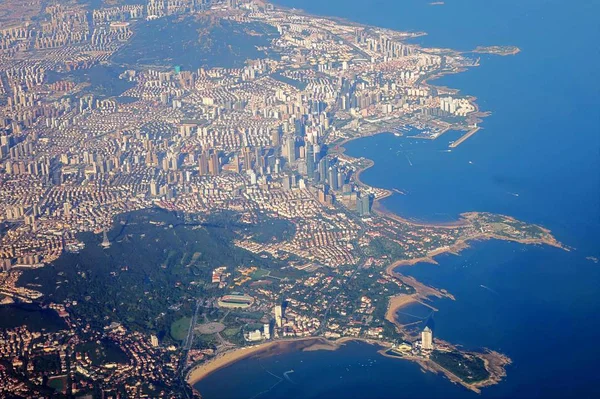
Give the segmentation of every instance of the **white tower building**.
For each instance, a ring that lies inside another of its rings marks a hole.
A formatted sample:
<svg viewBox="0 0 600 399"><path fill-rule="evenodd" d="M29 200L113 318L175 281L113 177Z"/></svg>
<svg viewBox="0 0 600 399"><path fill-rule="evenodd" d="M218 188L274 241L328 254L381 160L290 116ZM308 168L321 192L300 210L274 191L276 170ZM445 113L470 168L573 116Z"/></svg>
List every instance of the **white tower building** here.
<svg viewBox="0 0 600 399"><path fill-rule="evenodd" d="M422 345L421 346L423 350L433 350L433 336L432 331L429 327L425 327L421 334Z"/></svg>
<svg viewBox="0 0 600 399"><path fill-rule="evenodd" d="M283 323L283 309L281 305L277 305L274 309L275 316L275 320L277 327L281 328Z"/></svg>

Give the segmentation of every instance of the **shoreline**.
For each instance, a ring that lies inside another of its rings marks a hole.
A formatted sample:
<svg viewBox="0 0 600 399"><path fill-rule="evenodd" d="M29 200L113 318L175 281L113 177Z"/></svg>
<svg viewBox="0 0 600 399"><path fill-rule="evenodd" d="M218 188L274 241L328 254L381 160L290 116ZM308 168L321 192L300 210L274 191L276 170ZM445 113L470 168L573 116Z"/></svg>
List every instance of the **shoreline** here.
<svg viewBox="0 0 600 399"><path fill-rule="evenodd" d="M369 158L361 157L368 163L366 166L359 168L354 176L354 180L359 186L370 188L376 188L386 193L379 197L374 199L372 208L375 214L395 220L399 222L421 227L450 228L469 226L469 220L485 212L469 211L461 213L456 220L447 222L432 222L412 220L407 219L389 210L383 205L382 201L387 198L392 196L397 189L389 189L372 186L364 182L361 178L363 172L375 166L375 161ZM439 248L429 252L426 256L417 258L397 260L387 268L405 265L412 265L422 262L438 264L432 257L445 253L452 253L457 254L461 251L469 247L468 241L479 240L486 240L495 239L515 242L523 244L544 244L559 248L568 251L571 249L559 242L552 235L552 240L524 239L519 239L488 233L484 233L471 237L467 237L458 241L454 244L448 247ZM336 153L343 154L347 157L354 159L360 159L353 156L345 154L346 150L344 145L352 141L385 133L392 134L391 132L383 131L376 131L366 135L344 139L334 147ZM476 127L459 138L464 141L482 128ZM551 235L551 230L537 225L542 231ZM517 220L511 216L497 214L510 220Z"/></svg>
<svg viewBox="0 0 600 399"><path fill-rule="evenodd" d="M404 266L413 266L419 263L422 263L439 264L434 258L437 256L448 253L458 255L464 250L470 248L469 242L474 241L481 241L496 240L513 242L525 245L546 245L565 250L566 252L571 250L557 241L530 239L517 239L486 233L484 233L478 236L469 237L460 240L450 246L435 249L429 252L424 256L416 258L404 259L394 261L393 263L386 267L386 272L389 274L393 274L397 268ZM468 220L464 218L460 220Z"/></svg>
<svg viewBox="0 0 600 399"><path fill-rule="evenodd" d="M396 315L397 311L411 304L419 302L418 295L417 293L413 294L403 294L397 295L390 297L385 315L385 319L399 328L399 325L396 319Z"/></svg>
<svg viewBox="0 0 600 399"><path fill-rule="evenodd" d="M226 352L193 367L186 373L186 381L193 386L216 371L253 356L272 356L285 351L295 351L337 350L346 342L354 341L375 344L383 348L377 352L385 356L391 344L386 348L386 342L352 337L343 337L336 340L330 340L321 336L284 339L236 349ZM424 302L433 297L455 299L453 295L444 290L427 286L410 277L405 276L395 271L399 267L425 263L439 264L434 258L445 253L457 253L469 247L468 241L496 239L513 241L525 244L547 244L561 248L561 243L536 240L522 240L482 233L483 234L465 238L448 247L437 248L418 258L396 260L386 268L386 274L399 278L415 289L415 293L390 296L384 318L395 326L401 335L406 334L403 327L396 318L396 312L402 308L415 303L420 303L436 311L434 307ZM497 355L498 359L508 359L498 362L499 367L489 367L490 377L486 380L470 384L464 381L432 360L408 357L401 360L412 361L420 365L422 369L445 375L450 381L460 384L472 391L479 393L481 387L497 384L506 374L504 365L510 364L510 359L499 353L488 350L486 353L464 352L473 354L483 359L487 370L490 363L488 356ZM457 220L446 223L408 220L386 209L382 203L384 199L392 196L395 190L378 188L385 193L374 199L373 210L377 215L416 226L443 228L455 228L469 225L469 216L479 214L476 212L462 213ZM332 141L332 153L345 154L346 150L345 145L352 141L385 133L392 134L386 127L362 133L357 130L355 136L342 139L340 142ZM431 83L447 75L459 74L472 67L478 66L478 63L471 66L463 67L450 71L441 71L424 77L421 84L439 90L451 90L458 94L458 89L451 89ZM478 123L490 113L481 113L476 97L468 96L469 100L475 106L475 111L467 117L467 122L471 124ZM361 157L367 163L356 171L354 179L357 184L364 187L375 188L361 180L362 173L376 164L373 159ZM482 127L471 126L454 142L448 148L455 148L479 131ZM433 141L452 128L448 127ZM301 10L301 14L311 15ZM345 155L354 159L360 158Z"/></svg>
<svg viewBox="0 0 600 399"><path fill-rule="evenodd" d="M385 348L392 344L382 341L362 338L348 337L342 337L335 340L330 340L321 336L309 337L289 338L272 341L256 345L236 348L203 362L191 367L186 373L185 380L192 387L210 375L237 362L253 356L271 356L288 351L300 350L301 351L337 350L346 343L353 341L367 343L373 345L377 345Z"/></svg>
<svg viewBox="0 0 600 399"><path fill-rule="evenodd" d="M424 285L413 278L396 272L397 268L424 263L438 264L434 257L446 253L458 254L463 250L469 248L469 241L494 239L517 242L523 244L545 244L568 250L556 240L518 239L487 233L464 238L449 246L435 249L418 258L396 260L386 267L386 273L401 280L415 289L415 293L394 295L389 298L384 319L395 326L399 334L406 336L403 325L396 319L397 311L411 304L420 303L436 311L432 305L424 302L433 297L455 299L453 295L442 289L438 289ZM378 345L382 347L379 353L385 356L386 342L368 339L351 337L343 337L333 341L321 336L283 339L234 349L191 367L186 374L185 380L192 387L216 371L253 356L272 356L285 351L299 350L304 351L329 350L337 350L346 342L355 341ZM486 356L493 354L500 359L506 359L490 371L490 378L473 384L469 384L431 360L415 358L406 358L402 359L416 362L425 370L444 374L450 381L461 384L468 389L480 393L479 388L496 384L506 375L503 365L510 364L510 359L500 353L490 351L476 355L482 357L487 366L489 362ZM478 216L478 212L462 212L457 220L445 223L431 223L408 220L386 209L380 201L393 195L393 190L379 188L385 193L374 200L373 209L375 214L401 222L417 226L443 228L455 228L469 225L469 219ZM345 145L352 141L385 133L392 134L387 130L376 130L362 135L343 139L332 147L334 153L342 154L346 152ZM357 184L364 187L375 188L361 180L361 173L376 165L373 159L361 157L366 161L366 165L357 169L354 179ZM475 127L460 138L465 140L480 129ZM458 73L461 71L453 71L432 76L425 79L436 79L446 74ZM354 159L360 159L349 155L344 155ZM546 233L551 231L542 228Z"/></svg>
<svg viewBox="0 0 600 399"><path fill-rule="evenodd" d="M385 190L387 194L379 198L374 199L373 206L373 210L382 216L386 216L401 222L424 227L448 228L464 226L467 223L460 218L458 220L449 222L438 222L416 221L406 219L401 216L386 209L381 201L394 193L391 190L380 188L381 190ZM332 153L342 154L353 159L360 159L350 155L347 155L345 145L352 141L387 133L392 134L388 129L379 129L362 135L346 138L337 143L333 141ZM468 70L468 67L463 67L453 71L441 71L424 77L422 81L423 85L437 90L442 89L451 90L444 86L437 85L431 82L439 79L447 75L452 75L459 74ZM479 117L484 117L489 116L489 113L482 113L477 102L477 97L473 96L469 96L469 101L475 106L475 111L466 119L471 123L478 123L482 121ZM356 172L355 179L356 183L368 187L373 187L361 180L361 174L368 169L376 165L373 159L361 157L370 163L365 167L361 168ZM461 141L455 145L450 143L449 148L455 148L483 128L481 127L476 127L470 129L457 140ZM434 141L444 134L442 134L431 140ZM448 127L444 132L452 129L452 127ZM458 92L458 89L452 89Z"/></svg>
<svg viewBox="0 0 600 399"><path fill-rule="evenodd" d="M426 286L412 277L405 276L395 271L401 267L415 265L419 263L439 264L434 257L447 253L457 254L470 247L470 241L482 241L495 239L525 244L548 245L568 251L571 250L555 239L552 235L550 230L541 226L536 226L550 237L520 239L496 234L490 232L477 234L459 239L452 245L431 250L423 256L417 258L396 260L386 267L385 271L388 275L398 278L404 283L411 286L415 289L415 293L394 295L389 298L384 319L395 326L397 333L404 338L411 337L406 330L407 325L401 324L395 315L401 309L412 304L419 303L430 308L435 312L436 308L425 302L433 297L455 299L453 295L444 290ZM450 345L460 352L482 359L490 377L470 384L432 360L415 357L405 357L400 359L415 362L421 366L421 370L444 374L452 383L457 383L476 393L481 393L481 388L496 385L507 375L506 368L513 361L505 355L495 351L487 350L483 353L464 351ZM389 196L393 195L394 189L378 188L386 193L375 199L373 205L374 213L382 217L390 218L400 222L418 226L449 228L468 226L472 219L476 219L482 212L465 212L460 214L457 220L447 223L437 223L417 222L406 219L386 209L381 201ZM366 166L361 167L356 173L354 179L357 184L366 187L373 187L361 180L362 172L374 166L376 161L362 157L366 162ZM383 133L377 130L367 135L345 139L334 147L338 153L345 153L346 149L344 145L350 141ZM456 147L481 129L476 126L458 139L451 147ZM384 356L399 358L388 354L387 350L383 349L378 352ZM516 219L510 216L498 215L510 221ZM356 159L349 155L345 156Z"/></svg>
<svg viewBox="0 0 600 399"><path fill-rule="evenodd" d="M394 219L400 222L423 227L449 228L460 227L467 225L467 221L462 217L454 221L446 222L433 222L409 220L387 209L382 203L383 200L393 195L395 191L383 188L377 188L387 193L382 196L374 199L372 208L378 215ZM391 132L385 131L377 131L361 136L348 138L335 145L335 153L342 154L350 158L360 159L353 156L345 154L346 150L344 145L352 141L374 136L381 134L392 134ZM357 184L364 187L375 188L361 180L361 174L365 171L375 166L375 161L369 158L362 158L369 163L368 165L357 170L354 179Z"/></svg>

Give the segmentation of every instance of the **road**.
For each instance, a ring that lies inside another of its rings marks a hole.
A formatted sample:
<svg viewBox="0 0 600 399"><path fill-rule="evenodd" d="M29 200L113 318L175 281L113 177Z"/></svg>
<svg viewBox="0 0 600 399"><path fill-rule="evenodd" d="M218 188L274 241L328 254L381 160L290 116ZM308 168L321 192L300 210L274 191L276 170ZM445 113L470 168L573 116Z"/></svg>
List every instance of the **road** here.
<svg viewBox="0 0 600 399"><path fill-rule="evenodd" d="M194 328L196 324L198 312L201 304L201 300L197 298L196 303L196 307L189 326L188 333L186 337L185 342L183 346L183 351L181 355L180 363L178 369L179 376L180 374L181 376L185 368L186 362L187 364L188 353L192 346L194 339Z"/></svg>

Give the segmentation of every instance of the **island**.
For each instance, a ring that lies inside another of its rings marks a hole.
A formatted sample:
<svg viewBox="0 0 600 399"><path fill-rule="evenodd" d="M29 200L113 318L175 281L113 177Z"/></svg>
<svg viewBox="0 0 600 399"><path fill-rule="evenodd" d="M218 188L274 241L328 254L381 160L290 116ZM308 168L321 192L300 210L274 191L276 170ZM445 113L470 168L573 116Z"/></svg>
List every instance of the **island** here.
<svg viewBox="0 0 600 399"><path fill-rule="evenodd" d="M516 55L521 51L518 47L514 46L479 46L473 51L474 53L491 54L504 56L511 55Z"/></svg>
<svg viewBox="0 0 600 399"><path fill-rule="evenodd" d="M7 0L0 3L0 321L0 397L201 397L192 384L219 369L249 356L266 356L288 350L333 350L356 339L379 346L381 355L418 364L474 391L501 381L511 360L494 349L463 348L446 341L424 323L404 323L397 312L417 303L435 313L433 299L454 300L451 292L425 284L403 273L403 267L434 260L441 253L456 253L479 241L492 239L567 249L547 229L504 215L470 211L452 223L436 225L406 220L386 210L380 201L399 192L366 185L359 177L374 161L345 154L344 143L383 132L434 140L451 130L466 132L449 146L454 149L478 132L488 113L480 110L474 97L429 82L480 65L473 55L448 49L423 48L409 41L423 33L403 32L319 16L257 0L138 0L48 2ZM517 51L511 47L479 47L476 52L503 54Z"/></svg>

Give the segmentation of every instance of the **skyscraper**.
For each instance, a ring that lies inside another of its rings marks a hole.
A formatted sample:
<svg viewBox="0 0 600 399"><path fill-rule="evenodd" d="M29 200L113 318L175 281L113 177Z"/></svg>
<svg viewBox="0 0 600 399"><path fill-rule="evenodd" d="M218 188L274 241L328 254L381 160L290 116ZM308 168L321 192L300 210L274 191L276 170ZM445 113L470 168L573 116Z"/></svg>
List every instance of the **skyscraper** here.
<svg viewBox="0 0 600 399"><path fill-rule="evenodd" d="M327 178L327 174L329 167L329 161L327 157L325 157L320 160L318 165L319 177L319 182L324 182Z"/></svg>
<svg viewBox="0 0 600 399"><path fill-rule="evenodd" d="M219 155L217 151L211 152L209 166L209 171L213 176L217 176L220 172L220 168Z"/></svg>
<svg viewBox="0 0 600 399"><path fill-rule="evenodd" d="M244 170L248 171L248 170L252 169L252 157L251 148L249 147L245 147L244 146L243 153Z"/></svg>
<svg viewBox="0 0 600 399"><path fill-rule="evenodd" d="M283 323L283 310L282 305L276 305L274 309L275 317L275 321L278 328L282 327Z"/></svg>
<svg viewBox="0 0 600 399"><path fill-rule="evenodd" d="M286 152L285 156L286 156L288 162L291 163L295 161L296 159L296 153L295 140L294 136L290 136L287 138L286 145Z"/></svg>
<svg viewBox="0 0 600 399"><path fill-rule="evenodd" d="M369 194L363 193L360 198L357 199L357 210L360 216L369 216L370 214L371 198Z"/></svg>
<svg viewBox="0 0 600 399"><path fill-rule="evenodd" d="M152 179L150 183L150 192L151 196L158 196L159 194L159 188L158 184L155 179Z"/></svg>
<svg viewBox="0 0 600 399"><path fill-rule="evenodd" d="M337 179L338 189L340 189L344 186L345 182L345 176L343 172L339 170L338 171Z"/></svg>
<svg viewBox="0 0 600 399"><path fill-rule="evenodd" d="M101 244L102 247L104 248L108 248L112 245L111 244L108 238L106 228L104 228L103 231L103 240Z"/></svg>
<svg viewBox="0 0 600 399"><path fill-rule="evenodd" d="M275 128L271 129L271 143L274 147L278 147L280 144L280 129L278 128Z"/></svg>
<svg viewBox="0 0 600 399"><path fill-rule="evenodd" d="M305 154L307 169L307 175L310 180L312 180L314 176L315 167L314 156L314 149L313 145L309 142L307 142L306 145L306 154Z"/></svg>
<svg viewBox="0 0 600 399"><path fill-rule="evenodd" d="M429 327L425 327L421 334L421 338L422 344L421 346L423 350L433 350L433 336L432 331Z"/></svg>
<svg viewBox="0 0 600 399"><path fill-rule="evenodd" d="M242 171L240 164L239 154L237 153L236 153L233 158L232 162L234 171L237 173L241 173Z"/></svg>
<svg viewBox="0 0 600 399"><path fill-rule="evenodd" d="M199 161L199 174L201 175L205 175L209 174L209 172L208 151L204 151L200 154Z"/></svg>
<svg viewBox="0 0 600 399"><path fill-rule="evenodd" d="M329 174L328 181L330 186L332 190L336 191L339 189L338 182L338 172L337 167L338 166L334 165L329 168Z"/></svg>
<svg viewBox="0 0 600 399"><path fill-rule="evenodd" d="M291 190L292 186L291 180L291 176L287 175L285 175L282 180L283 188L283 189L287 191Z"/></svg>

